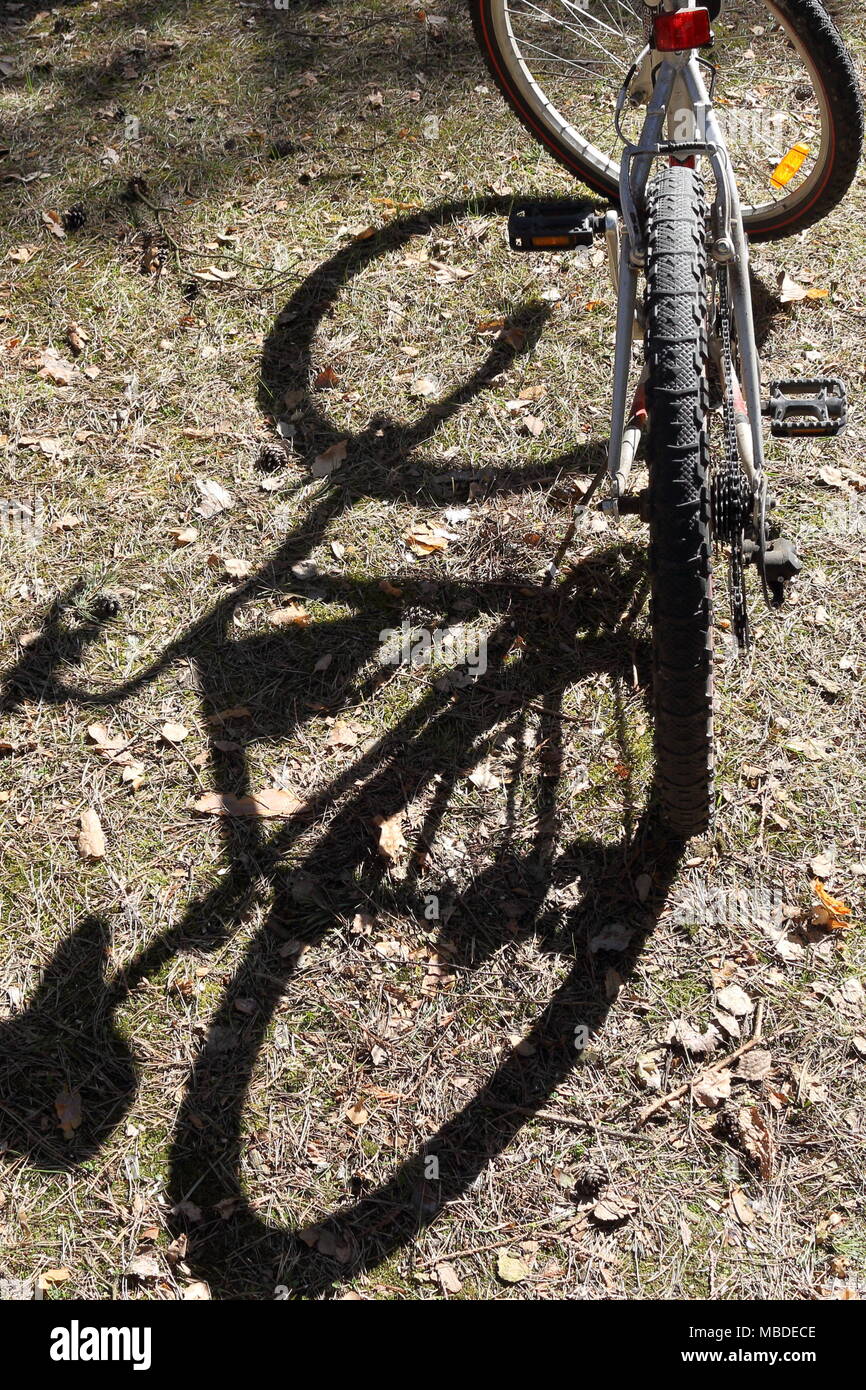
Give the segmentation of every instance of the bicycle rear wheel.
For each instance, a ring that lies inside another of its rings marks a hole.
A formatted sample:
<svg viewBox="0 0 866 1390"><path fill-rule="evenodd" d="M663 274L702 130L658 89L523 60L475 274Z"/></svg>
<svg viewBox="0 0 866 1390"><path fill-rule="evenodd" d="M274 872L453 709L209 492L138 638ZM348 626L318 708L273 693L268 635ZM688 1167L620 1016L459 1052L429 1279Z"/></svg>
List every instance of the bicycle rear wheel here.
<svg viewBox="0 0 866 1390"><path fill-rule="evenodd" d="M674 831L684 838L707 831L713 815L713 733L712 592L708 437L706 200L702 180L693 170L678 167L663 169L649 184L647 195L648 242L645 345L647 380L650 557L652 624L654 727L657 783L665 816Z"/></svg>
<svg viewBox="0 0 866 1390"><path fill-rule="evenodd" d="M728 144L741 195L746 229L752 240L770 240L799 231L826 215L845 195L856 173L863 141L863 107L853 65L837 29L817 0L727 0L714 24L715 43L706 56L718 69L714 101ZM619 151L613 123L616 93L648 38L649 12L640 0L469 0L476 36L494 80L523 124L569 170L614 204L618 201ZM637 135L642 111L632 111L628 132Z"/></svg>

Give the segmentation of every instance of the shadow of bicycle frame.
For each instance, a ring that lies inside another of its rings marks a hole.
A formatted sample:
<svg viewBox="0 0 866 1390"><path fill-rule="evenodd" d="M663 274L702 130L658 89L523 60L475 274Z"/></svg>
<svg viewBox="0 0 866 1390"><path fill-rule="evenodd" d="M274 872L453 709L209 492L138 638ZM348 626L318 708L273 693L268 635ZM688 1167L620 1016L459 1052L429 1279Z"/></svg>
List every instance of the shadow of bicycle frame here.
<svg viewBox="0 0 866 1390"><path fill-rule="evenodd" d="M228 822L222 827L226 867L215 887L111 978L104 973L109 924L88 916L60 947L25 1009L0 1029L0 1137L7 1151L42 1167L72 1170L98 1152L134 1103L140 1068L114 1017L131 992L182 949L208 950L236 931L266 890L272 907L227 986L196 1058L173 1134L168 1186L173 1231L187 1235L186 1265L219 1297L272 1298L278 1284L303 1297L318 1297L405 1246L461 1195L572 1072L581 1054L574 1039L598 1033L611 1006L604 987L604 958L589 951L586 931L613 912L634 927L633 945L615 967L627 979L664 903L684 848L659 827L653 792L642 810L625 785L622 835L608 844L588 834L556 847L549 823L568 788L555 768L537 773L539 813L530 843L507 843L456 898L448 925L449 949L465 978L502 944L501 901L517 887L525 904L523 931L572 953L572 968L531 1029L528 1049L508 1053L475 1096L374 1190L353 1196L320 1221L316 1248L264 1219L242 1181L244 1107L253 1072L296 962L279 951L287 933L312 944L357 911L360 874L367 902L382 892L417 914L423 858L446 814L457 777L485 757L491 732L505 727L519 746L532 706L542 739L562 742L561 697L573 682L607 672L615 689L630 687L635 650L620 617L645 577L643 554L626 546L584 558L552 592L513 582L439 581L434 601L490 622L485 676L455 692L429 687L376 743L311 796L300 813L268 835L261 824ZM235 610L277 585L298 587L290 567L308 556L359 489L385 499L407 495L400 464L495 375L514 351L498 344L472 378L409 428L379 420L352 441L352 482L328 479L292 531L255 575L219 600L140 674L110 690L83 690L66 676L101 635L100 620L70 621L70 594L55 601L40 636L3 678L5 710L37 700L103 710L118 706L179 660L195 664L206 714L219 706L229 686L238 702L263 668L276 667L269 732L289 740L303 722L297 699L307 678L294 657L304 634L235 639L228 631ZM448 203L391 224L374 238L341 251L309 277L282 311L263 351L260 403L269 410L308 370L315 326L349 280L374 258L426 230L467 214L501 211L501 200ZM374 817L391 817L424 795L429 799L404 883L395 887L375 843ZM353 642L352 665L356 673L376 658L381 617L341 619L319 625L317 639ZM492 486L519 491L552 474L597 466L597 444L548 461L543 470L490 470ZM282 872L285 858L320 821L325 826L295 870L321 886L318 915L299 907ZM84 1121L69 1144L47 1125L59 1086L81 1091ZM247 765L213 750L215 790L238 795L250 790ZM565 917L545 904L549 888L578 878L591 886ZM312 407L305 426L317 449L344 436ZM354 583L362 611L382 597L374 579ZM538 636L554 631L558 659L537 660ZM631 885L640 872L651 875L652 894L640 904ZM528 332L541 332L544 312L531 305L522 316ZM377 672L354 692L359 703L376 695ZM238 1024L238 998L256 1000L255 1014ZM627 717L619 707L620 736L628 744ZM402 614L391 607L387 625L398 626ZM204 1212L201 1220L189 1220L192 1202ZM247 674L227 677L223 664Z"/></svg>

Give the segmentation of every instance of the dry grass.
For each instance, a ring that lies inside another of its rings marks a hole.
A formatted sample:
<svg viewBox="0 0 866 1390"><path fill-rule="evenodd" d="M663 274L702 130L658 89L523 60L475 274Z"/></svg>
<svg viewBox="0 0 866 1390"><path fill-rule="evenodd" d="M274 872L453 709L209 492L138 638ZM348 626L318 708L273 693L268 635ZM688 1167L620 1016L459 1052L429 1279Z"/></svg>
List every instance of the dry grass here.
<svg viewBox="0 0 866 1390"><path fill-rule="evenodd" d="M753 658L722 661L722 806L716 838L682 858L646 810L651 778L643 537L637 522L605 523L581 541L563 589L545 596L536 583L566 524L561 474L592 472L604 449L614 320L606 269L590 254L523 260L505 252L502 215L514 192L568 189L488 90L461 7L437 42L407 7L383 3L286 12L193 1L10 12L0 47L19 56L0 93L5 165L37 179L6 184L2 447L6 495L44 497L48 524L40 545L0 536L4 681L0 997L0 1276L70 1271L51 1296L173 1298L203 1280L214 1298L358 1295L369 1298L812 1298L820 1288L864 1286L862 934L806 931L789 914L811 902L809 860L832 848L827 884L863 912L863 496L822 485L820 466L857 460L863 442L866 180L829 224L756 256L757 278L771 288L781 266L830 288L830 298L786 309L765 295L766 373L801 362L846 376L855 414L842 450L774 446L770 456L786 530L802 539L808 565L781 620L760 614ZM736 1079L721 1112L679 1102L641 1128L647 1053L658 1060L663 1093L705 1065L666 1043L671 1023L710 1024L717 991L732 981L761 1005L770 1076ZM380 632L403 623L487 636L490 666L479 681L455 684L448 667L383 665ZM212 821L190 810L199 795L290 788L306 809L286 822ZM444 555L412 560L400 538L454 506L470 509ZM89 335L68 387L40 379L29 363L50 344L66 357L70 321ZM754 1103L775 1137L773 1175L763 1179L736 1126L737 1112ZM143 781L134 791L86 733L95 722L128 739ZM83 863L76 845L80 813L95 808L108 837L105 859ZM88 222L59 241L40 225L43 209L85 204ZM210 520L198 517L195 478L218 479L236 503ZM537 438L507 408L523 389L544 385ZM379 852L377 818L399 816L407 847L393 865ZM348 462L330 481L311 480L311 460L345 439ZM282 418L289 429L284 466L269 475L257 461ZM613 1191L636 1204L619 1223L593 1216L594 1193ZM81 1096L81 1123L64 1139L55 1103L63 1091ZM293 596L311 615L306 627L275 627L269 615ZM522 1259L526 1278L510 1287L497 1274L500 1250ZM249 577L230 582L209 556L248 561ZM199 539L175 549L171 528L193 524ZM129 1273L139 1255L156 1257L156 1278ZM160 736L166 720L190 730L177 746ZM849 5L843 20L856 38L863 6ZM195 280L211 264L234 278Z"/></svg>

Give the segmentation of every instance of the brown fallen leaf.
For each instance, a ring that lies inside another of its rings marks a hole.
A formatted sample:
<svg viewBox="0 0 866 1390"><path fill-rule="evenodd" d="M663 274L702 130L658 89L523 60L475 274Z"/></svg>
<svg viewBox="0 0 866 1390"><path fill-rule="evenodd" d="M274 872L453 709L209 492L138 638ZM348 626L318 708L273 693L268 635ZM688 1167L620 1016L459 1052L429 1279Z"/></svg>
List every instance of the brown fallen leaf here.
<svg viewBox="0 0 866 1390"><path fill-rule="evenodd" d="M718 992L716 1001L718 1006L727 1013L737 1018L743 1017L749 1014L754 1008L753 1002L743 989L734 983Z"/></svg>
<svg viewBox="0 0 866 1390"><path fill-rule="evenodd" d="M161 738L167 743L171 745L177 745L189 736L189 729L185 726L179 723L169 721L164 724L160 731Z"/></svg>
<svg viewBox="0 0 866 1390"><path fill-rule="evenodd" d="M756 1214L740 1188L734 1187L731 1192L730 1202L734 1213L743 1226L749 1226L756 1220Z"/></svg>
<svg viewBox="0 0 866 1390"><path fill-rule="evenodd" d="M454 1267L449 1263L445 1262L436 1266L435 1271L444 1293L459 1293L462 1289L462 1283Z"/></svg>
<svg viewBox="0 0 866 1390"><path fill-rule="evenodd" d="M84 524L84 518L72 514L66 513L52 521L49 527L49 531L53 534L60 534L77 529Z"/></svg>
<svg viewBox="0 0 866 1390"><path fill-rule="evenodd" d="M78 849L82 858L91 859L98 859L104 857L106 852L106 842L99 818L95 810L89 808L80 815L80 832L78 838Z"/></svg>
<svg viewBox="0 0 866 1390"><path fill-rule="evenodd" d="M0 739L0 756L4 757L9 756L13 756L33 751L38 746L35 742L28 740L17 742L5 739Z"/></svg>
<svg viewBox="0 0 866 1390"><path fill-rule="evenodd" d="M434 278L437 284L447 285L473 277L476 272L466 268L435 260L429 259L428 266L435 271Z"/></svg>
<svg viewBox="0 0 866 1390"><path fill-rule="evenodd" d="M272 626L307 626L310 622L310 615L302 606L294 604L290 604L284 607L273 610L267 615Z"/></svg>
<svg viewBox="0 0 866 1390"><path fill-rule="evenodd" d="M339 1240L335 1232L324 1225L314 1225L298 1231L298 1236L310 1248L315 1248L323 1255L334 1259L341 1263L346 1263L351 1259L352 1249L348 1242Z"/></svg>
<svg viewBox="0 0 866 1390"><path fill-rule="evenodd" d="M362 1102L358 1101L351 1106L346 1111L346 1117L352 1125L358 1128L362 1127L369 1119L369 1113Z"/></svg>
<svg viewBox="0 0 866 1390"><path fill-rule="evenodd" d="M230 493L216 480L210 479L196 478L193 483L202 500L200 505L196 510L198 514L205 518L209 518L233 507L234 500Z"/></svg>
<svg viewBox="0 0 866 1390"><path fill-rule="evenodd" d="M409 550L416 555L423 556L444 551L453 537L452 533L439 526L432 526L418 525L405 532L403 538Z"/></svg>
<svg viewBox="0 0 866 1390"><path fill-rule="evenodd" d="M75 372L74 364L61 357L53 348L47 348L41 355L39 361L41 365L37 373L39 377L57 385L64 386L70 384Z"/></svg>
<svg viewBox="0 0 866 1390"><path fill-rule="evenodd" d="M690 1086L691 1095L698 1104L712 1109L717 1107L723 1101L729 1099L731 1092L731 1076L729 1070L710 1071L697 1078Z"/></svg>
<svg viewBox="0 0 866 1390"><path fill-rule="evenodd" d="M182 1300L187 1301L202 1301L211 1299L211 1295L209 1287L207 1283L200 1281L196 1281L184 1286L182 1293Z"/></svg>
<svg viewBox="0 0 866 1390"><path fill-rule="evenodd" d="M469 773L468 778L475 786L482 790L487 791L493 790L501 786L501 781L492 771L488 765L484 764L479 766Z"/></svg>
<svg viewBox="0 0 866 1390"><path fill-rule="evenodd" d="M252 569L250 562L232 556L222 557L216 553L208 556L207 563L210 568L223 572L227 577L237 580L242 580L248 577Z"/></svg>
<svg viewBox="0 0 866 1390"><path fill-rule="evenodd" d="M250 708L243 706L235 706L214 713L206 717L205 722L211 724L224 724L230 720L241 719L248 719L252 717Z"/></svg>
<svg viewBox="0 0 866 1390"><path fill-rule="evenodd" d="M19 447L36 447L47 458L58 458L71 457L71 451L67 450L58 437L50 436L37 437L33 436L21 436L18 440Z"/></svg>
<svg viewBox="0 0 866 1390"><path fill-rule="evenodd" d="M313 478L325 478L340 468L347 457L348 441L343 440L335 443L314 459L311 471Z"/></svg>
<svg viewBox="0 0 866 1390"><path fill-rule="evenodd" d="M331 746L348 748L356 746L359 740L359 735L351 725L344 721L337 719L331 727L328 738L328 742Z"/></svg>
<svg viewBox="0 0 866 1390"><path fill-rule="evenodd" d="M500 1250L497 1259L497 1276L503 1282L509 1284L517 1284L522 1282L530 1276L529 1266L520 1258L508 1250Z"/></svg>
<svg viewBox="0 0 866 1390"><path fill-rule="evenodd" d="M173 538L174 542L175 548L182 548L195 542L198 538L199 532L197 528L193 526L171 528L168 534Z"/></svg>
<svg viewBox="0 0 866 1390"><path fill-rule="evenodd" d="M408 848L402 829L402 813L398 812L389 819L378 815L374 822L379 829L379 852L385 857L395 863Z"/></svg>
<svg viewBox="0 0 866 1390"><path fill-rule="evenodd" d="M827 1088L818 1077L808 1072L806 1068L796 1065L791 1065L791 1073L797 1085L797 1098L800 1103L813 1104L825 1103L828 1098Z"/></svg>
<svg viewBox="0 0 866 1390"><path fill-rule="evenodd" d="M660 1091L662 1083L662 1075L659 1064L662 1054L661 1048L639 1055L635 1063L635 1076L640 1085L649 1090Z"/></svg>
<svg viewBox="0 0 866 1390"><path fill-rule="evenodd" d="M824 466L819 469L818 478L824 485L833 488L845 488L845 480L841 470L835 466Z"/></svg>
<svg viewBox="0 0 866 1390"><path fill-rule="evenodd" d="M779 299L782 304L824 298L829 295L829 290L824 288L808 287L801 285L786 272L781 272L778 279L779 289Z"/></svg>
<svg viewBox="0 0 866 1390"><path fill-rule="evenodd" d="M824 742L807 735L806 737L787 740L784 744L785 749L793 753L799 754L811 761L819 761L826 760L830 755L828 747Z"/></svg>
<svg viewBox="0 0 866 1390"><path fill-rule="evenodd" d="M824 910L820 920L817 916L821 909L813 911L813 924L825 927L831 930L845 930L854 924L844 919L851 916L851 909L845 902L830 895L819 880L815 879L812 884L812 890L819 899Z"/></svg>
<svg viewBox="0 0 866 1390"><path fill-rule="evenodd" d="M111 759L119 752L125 749L129 743L129 739L122 735L114 735L110 733L106 726L97 723L88 726L87 737L95 746L98 751Z"/></svg>
<svg viewBox="0 0 866 1390"><path fill-rule="evenodd" d="M769 1077L772 1070L772 1054L765 1049L756 1048L742 1056L739 1060L736 1074L738 1078L750 1081L761 1081Z"/></svg>
<svg viewBox="0 0 866 1390"><path fill-rule="evenodd" d="M89 336L81 326L75 322L70 322L66 330L67 341L74 356L79 356L89 340Z"/></svg>
<svg viewBox="0 0 866 1390"><path fill-rule="evenodd" d="M775 1164L775 1145L773 1137L765 1118L757 1106L742 1107L738 1110L736 1120L739 1137L745 1151L757 1164L762 1179L768 1181L772 1178ZM750 1054L740 1060L745 1061Z"/></svg>
<svg viewBox="0 0 866 1390"><path fill-rule="evenodd" d="M339 383L340 379L339 375L332 365L328 365L315 375L313 384L316 389L327 389L335 387Z"/></svg>
<svg viewBox="0 0 866 1390"><path fill-rule="evenodd" d="M262 791L239 797L227 793L207 792L194 803L193 809L201 814L245 818L272 818L293 816L305 806L292 792L277 788L267 788Z"/></svg>
<svg viewBox="0 0 866 1390"><path fill-rule="evenodd" d="M720 1041L719 1034L711 1027L702 1034L685 1020L681 1019L670 1025L668 1031L667 1040L690 1054L697 1056L707 1056L717 1050Z"/></svg>
<svg viewBox="0 0 866 1390"><path fill-rule="evenodd" d="M595 1220L603 1224L617 1224L626 1220L638 1209L638 1203L634 1199L618 1194L614 1190L609 1190L596 1202L592 1209L592 1215Z"/></svg>
<svg viewBox="0 0 866 1390"><path fill-rule="evenodd" d="M123 768L121 775L121 779L123 783L129 785L133 791L139 790L144 783L146 771L145 764L134 760Z"/></svg>
<svg viewBox="0 0 866 1390"><path fill-rule="evenodd" d="M383 959L391 961L405 961L409 959L409 948L406 943L395 939L383 938L375 942L375 953Z"/></svg>
<svg viewBox="0 0 866 1390"><path fill-rule="evenodd" d="M232 269L224 269L215 265L211 264L201 271L193 271L192 273L195 278L209 283L222 283L233 279L237 277L239 271Z"/></svg>
<svg viewBox="0 0 866 1390"><path fill-rule="evenodd" d="M823 850L809 861L809 867L812 873L819 879L826 879L832 875L835 865L835 853L833 848Z"/></svg>
<svg viewBox="0 0 866 1390"><path fill-rule="evenodd" d="M158 1278L161 1272L159 1264L156 1256L148 1253L141 1253L134 1256L126 1268L125 1273L130 1276L145 1280Z"/></svg>
<svg viewBox="0 0 866 1390"><path fill-rule="evenodd" d="M66 1139L71 1139L82 1121L82 1109L80 1092L76 1090L62 1090L55 1100L55 1109L62 1132Z"/></svg>
<svg viewBox="0 0 866 1390"><path fill-rule="evenodd" d="M431 397L437 394L439 389L438 383L432 378L424 376L416 378L411 382L410 389L410 394L417 397L426 398Z"/></svg>

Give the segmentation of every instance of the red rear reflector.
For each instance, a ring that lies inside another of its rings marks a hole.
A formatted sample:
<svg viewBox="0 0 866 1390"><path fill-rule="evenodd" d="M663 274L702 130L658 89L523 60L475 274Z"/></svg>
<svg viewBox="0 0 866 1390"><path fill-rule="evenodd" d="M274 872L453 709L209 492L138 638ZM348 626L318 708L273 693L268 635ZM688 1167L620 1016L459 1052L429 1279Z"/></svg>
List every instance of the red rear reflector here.
<svg viewBox="0 0 866 1390"><path fill-rule="evenodd" d="M703 46L711 42L711 32L709 11L705 7L694 9L682 9L671 12L659 12L655 17L653 25L653 46L658 51L666 52L686 50Z"/></svg>

